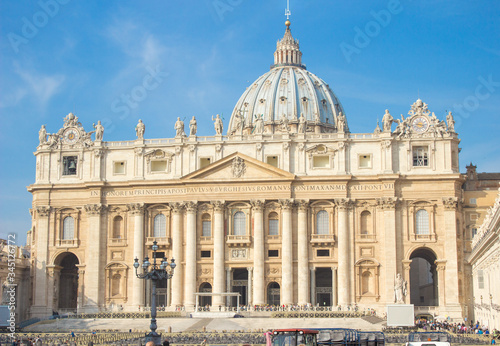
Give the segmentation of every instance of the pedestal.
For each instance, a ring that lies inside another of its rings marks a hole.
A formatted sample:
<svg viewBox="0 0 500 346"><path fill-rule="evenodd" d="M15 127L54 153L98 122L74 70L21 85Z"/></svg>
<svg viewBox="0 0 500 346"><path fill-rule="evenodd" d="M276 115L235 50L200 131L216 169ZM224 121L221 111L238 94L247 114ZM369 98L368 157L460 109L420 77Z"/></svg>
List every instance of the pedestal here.
<svg viewBox="0 0 500 346"><path fill-rule="evenodd" d="M391 304L387 306L387 327L404 326L414 326L414 304Z"/></svg>

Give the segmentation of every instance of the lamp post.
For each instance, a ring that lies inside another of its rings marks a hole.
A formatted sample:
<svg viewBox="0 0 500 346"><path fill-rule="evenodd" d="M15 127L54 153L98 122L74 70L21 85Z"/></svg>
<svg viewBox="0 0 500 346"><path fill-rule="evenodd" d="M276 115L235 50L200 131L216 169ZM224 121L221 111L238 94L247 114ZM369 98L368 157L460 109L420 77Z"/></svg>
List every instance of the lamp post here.
<svg viewBox="0 0 500 346"><path fill-rule="evenodd" d="M149 257L145 256L142 266L139 262L139 258L135 257L133 265L135 269L136 276L141 279L151 280L152 284L151 313L151 322L150 326L151 332L146 335L146 341L153 341L155 345L161 345L161 335L156 332L157 327L156 318L157 314L156 299L156 291L157 281L165 279L171 279L174 273L174 270L176 266L175 261L172 257L170 264L165 256L160 264L156 262L157 257L156 255L158 248L157 241L154 241L152 246L153 254L153 263L149 263ZM141 274L137 272L140 265L143 269L143 273Z"/></svg>

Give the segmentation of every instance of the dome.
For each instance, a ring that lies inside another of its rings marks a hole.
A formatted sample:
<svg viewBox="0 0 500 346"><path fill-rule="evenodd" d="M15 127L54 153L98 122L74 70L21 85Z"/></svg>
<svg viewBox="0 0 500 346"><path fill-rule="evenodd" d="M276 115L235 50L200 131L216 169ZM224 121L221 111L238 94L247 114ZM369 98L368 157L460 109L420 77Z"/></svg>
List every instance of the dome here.
<svg viewBox="0 0 500 346"><path fill-rule="evenodd" d="M261 129L261 133L294 132L301 132L299 123L306 123L301 131L324 132L349 132L341 103L325 82L314 74L308 71L301 61L302 54L299 49L299 42L293 38L288 24L284 37L277 42L277 48L274 54L274 65L271 66L271 70L258 78L254 83L247 88L238 101L232 113L228 129L228 135L239 134L250 134Z"/></svg>

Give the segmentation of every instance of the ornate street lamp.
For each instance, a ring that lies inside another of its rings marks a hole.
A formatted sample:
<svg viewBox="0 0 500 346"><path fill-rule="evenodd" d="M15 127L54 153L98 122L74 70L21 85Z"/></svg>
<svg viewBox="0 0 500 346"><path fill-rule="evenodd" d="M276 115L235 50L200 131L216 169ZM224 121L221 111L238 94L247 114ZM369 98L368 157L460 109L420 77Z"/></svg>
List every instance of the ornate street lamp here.
<svg viewBox="0 0 500 346"><path fill-rule="evenodd" d="M136 257L133 265L135 269L136 276L141 279L151 280L152 284L151 314L151 322L150 326L151 332L146 335L146 341L153 341L155 345L161 345L161 335L156 332L157 327L156 318L157 314L156 299L156 287L159 280L167 279L167 280L172 278L176 266L175 261L172 257L170 264L165 256L160 264L156 262L157 257L156 255L158 248L157 241L154 241L152 247L154 260L152 265L149 261L149 257L145 256L142 266L139 262L138 258ZM140 265L144 269L142 274L137 272Z"/></svg>

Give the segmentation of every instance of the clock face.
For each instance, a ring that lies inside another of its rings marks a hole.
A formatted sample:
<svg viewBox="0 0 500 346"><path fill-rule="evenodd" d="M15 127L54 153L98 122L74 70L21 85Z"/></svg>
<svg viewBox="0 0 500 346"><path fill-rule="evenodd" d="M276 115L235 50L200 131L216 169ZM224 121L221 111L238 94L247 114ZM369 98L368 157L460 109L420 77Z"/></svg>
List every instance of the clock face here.
<svg viewBox="0 0 500 346"><path fill-rule="evenodd" d="M428 120L424 117L420 117L422 116L415 118L412 122L412 127L415 132L420 133L427 131L429 124Z"/></svg>
<svg viewBox="0 0 500 346"><path fill-rule="evenodd" d="M79 138L79 133L76 129L72 128L66 129L63 135L64 140L69 144L73 144L77 142Z"/></svg>

